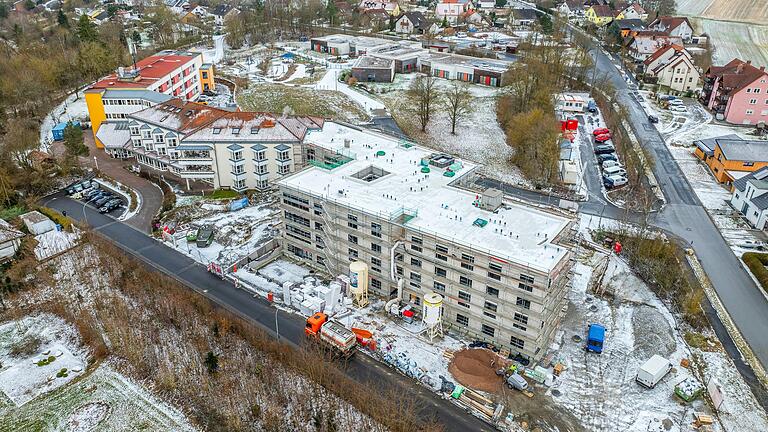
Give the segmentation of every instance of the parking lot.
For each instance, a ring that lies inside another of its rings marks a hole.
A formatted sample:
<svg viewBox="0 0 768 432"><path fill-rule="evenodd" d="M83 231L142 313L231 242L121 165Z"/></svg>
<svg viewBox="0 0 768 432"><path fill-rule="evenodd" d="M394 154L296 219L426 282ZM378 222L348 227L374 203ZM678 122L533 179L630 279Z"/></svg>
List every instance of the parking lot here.
<svg viewBox="0 0 768 432"><path fill-rule="evenodd" d="M85 206L88 206L102 213L118 218L127 210L127 201L123 194L106 185L104 182L97 179L83 179L72 184L65 188L65 192L72 198L77 200Z"/></svg>
<svg viewBox="0 0 768 432"><path fill-rule="evenodd" d="M622 187L628 184L627 174L613 144L611 131L607 127L602 117L598 112L593 113L585 113L582 134L582 139L589 141L589 146L593 151L598 170L598 174L602 184L606 190L614 190Z"/></svg>

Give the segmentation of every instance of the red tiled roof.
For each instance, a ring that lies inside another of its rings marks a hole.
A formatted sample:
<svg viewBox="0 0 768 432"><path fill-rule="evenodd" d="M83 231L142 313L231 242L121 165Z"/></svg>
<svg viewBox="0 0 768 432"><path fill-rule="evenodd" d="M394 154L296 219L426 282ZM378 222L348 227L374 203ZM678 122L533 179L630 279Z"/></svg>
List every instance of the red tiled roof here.
<svg viewBox="0 0 768 432"><path fill-rule="evenodd" d="M732 89L730 93L735 93L752 83L762 76L768 76L768 73L764 70L751 65L751 62L745 62L736 58L724 66L711 66L709 72L709 76L716 76L720 77L723 87Z"/></svg>
<svg viewBox="0 0 768 432"><path fill-rule="evenodd" d="M600 17L615 17L616 13L610 6L606 5L594 5L596 6L592 6L592 8L597 16Z"/></svg>
<svg viewBox="0 0 768 432"><path fill-rule="evenodd" d="M670 49L673 49L679 52L685 49L684 47L675 44L671 44L663 47L659 49L644 61L644 65L649 65L654 61L660 57Z"/></svg>
<svg viewBox="0 0 768 432"><path fill-rule="evenodd" d="M171 55L154 55L137 62L136 66L139 71L139 79L132 81L122 81L117 79L117 74L112 74L94 83L88 90L94 89L115 88L146 88L166 76L174 70L201 54L191 55L169 54Z"/></svg>
<svg viewBox="0 0 768 432"><path fill-rule="evenodd" d="M661 16L656 19L651 25L654 26L660 24L665 27L669 31L673 30L683 23L687 23L689 27L693 28L692 27L687 17L679 17L665 16Z"/></svg>

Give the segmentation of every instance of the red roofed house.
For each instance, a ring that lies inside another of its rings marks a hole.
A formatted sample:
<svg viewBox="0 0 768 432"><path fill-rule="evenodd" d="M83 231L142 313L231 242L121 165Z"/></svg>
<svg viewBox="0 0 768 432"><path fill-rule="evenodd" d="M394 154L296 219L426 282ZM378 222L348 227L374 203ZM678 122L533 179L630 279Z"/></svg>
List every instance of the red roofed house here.
<svg viewBox="0 0 768 432"><path fill-rule="evenodd" d="M168 100L174 96L187 101L196 101L202 91L201 76L202 54L167 50L146 58L138 62L135 68L119 68L117 72L96 82L84 92L93 132L95 137L102 123L106 121L118 122L124 121L127 115ZM210 84L212 71L207 69L205 82ZM95 145L103 147L97 136Z"/></svg>
<svg viewBox="0 0 768 432"><path fill-rule="evenodd" d="M690 42L693 35L693 29L687 17L677 17L663 16L657 18L649 25L649 29L664 32L671 36L681 37L684 42Z"/></svg>
<svg viewBox="0 0 768 432"><path fill-rule="evenodd" d="M704 77L704 85L700 100L704 104L715 113L717 118L735 124L757 124L761 122L768 123L768 74L763 66L759 68L752 66L751 61L745 62L737 58L733 60L724 66L711 66Z"/></svg>
<svg viewBox="0 0 768 432"><path fill-rule="evenodd" d="M644 61L645 71L645 75L649 77L656 77L658 84L679 92L693 91L697 88L700 77L700 73L695 66L689 53L681 45L670 44L659 49Z"/></svg>
<svg viewBox="0 0 768 432"><path fill-rule="evenodd" d="M674 44L679 45L683 45L683 39L679 36L671 36L663 32L657 31L638 31L633 36L628 39L627 47L630 55L637 61L644 61L664 46Z"/></svg>

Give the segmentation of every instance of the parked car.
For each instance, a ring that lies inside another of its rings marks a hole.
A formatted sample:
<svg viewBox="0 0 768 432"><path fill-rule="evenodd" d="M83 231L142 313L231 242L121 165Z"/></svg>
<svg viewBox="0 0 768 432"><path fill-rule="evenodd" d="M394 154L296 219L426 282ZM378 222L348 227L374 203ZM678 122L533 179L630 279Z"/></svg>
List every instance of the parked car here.
<svg viewBox="0 0 768 432"><path fill-rule="evenodd" d="M596 136L610 133L610 131L608 128L600 127L602 128L597 128L593 130L593 135Z"/></svg>
<svg viewBox="0 0 768 432"><path fill-rule="evenodd" d="M683 101L680 99L673 99L668 101L669 105L677 105L681 106L684 105Z"/></svg>
<svg viewBox="0 0 768 432"><path fill-rule="evenodd" d="M597 135L595 138L595 142L603 142L607 141L611 139L611 135L610 133L606 133L606 134Z"/></svg>
<svg viewBox="0 0 768 432"><path fill-rule="evenodd" d="M91 204L95 206L95 207L99 208L102 206L112 198L111 196L102 196Z"/></svg>
<svg viewBox="0 0 768 432"><path fill-rule="evenodd" d="M95 202L98 200L108 195L106 194L108 193L99 191L88 196L83 199L86 203Z"/></svg>
<svg viewBox="0 0 768 432"><path fill-rule="evenodd" d="M659 118L657 116L653 115L648 115L648 119L650 123L654 124L659 122Z"/></svg>
<svg viewBox="0 0 768 432"><path fill-rule="evenodd" d="M119 199L116 198L109 201L102 206L99 210L102 213L107 213L119 207L122 203L123 202Z"/></svg>
<svg viewBox="0 0 768 432"><path fill-rule="evenodd" d="M603 182L607 188L614 188L619 187L624 185L628 182L627 178L622 176L616 175L603 175Z"/></svg>
<svg viewBox="0 0 768 432"><path fill-rule="evenodd" d="M90 186L90 181L86 187L86 182L79 182L74 184L69 188L67 190L67 194L70 195L81 192L88 186Z"/></svg>
<svg viewBox="0 0 768 432"><path fill-rule="evenodd" d="M509 388L518 390L523 391L528 389L528 384L526 380L520 375L516 373L513 373L506 379L506 383Z"/></svg>
<svg viewBox="0 0 768 432"><path fill-rule="evenodd" d="M604 154L613 153L615 152L615 148L611 145L597 145L599 146L595 146L594 150L595 154L600 155Z"/></svg>
<svg viewBox="0 0 768 432"><path fill-rule="evenodd" d="M600 154L597 156L598 160L598 162L602 164L603 163L610 160L611 161L618 161L618 158L615 153L608 153L604 154Z"/></svg>
<svg viewBox="0 0 768 432"><path fill-rule="evenodd" d="M591 323L588 327L587 336L587 340L585 346L585 350L589 352L590 351L598 353L602 353L605 339L605 327L600 324L595 323Z"/></svg>
<svg viewBox="0 0 768 432"><path fill-rule="evenodd" d="M603 162L602 163L601 165L603 169L604 169L616 166L621 167L621 165L618 161L614 160L608 160Z"/></svg>
<svg viewBox="0 0 768 432"><path fill-rule="evenodd" d="M687 108L683 105L672 105L668 108L672 111L675 112L687 112Z"/></svg>
<svg viewBox="0 0 768 432"><path fill-rule="evenodd" d="M626 177L627 173L625 169L623 167L619 166L613 166L608 168L604 168L603 172L608 175L611 176L617 175L621 176Z"/></svg>

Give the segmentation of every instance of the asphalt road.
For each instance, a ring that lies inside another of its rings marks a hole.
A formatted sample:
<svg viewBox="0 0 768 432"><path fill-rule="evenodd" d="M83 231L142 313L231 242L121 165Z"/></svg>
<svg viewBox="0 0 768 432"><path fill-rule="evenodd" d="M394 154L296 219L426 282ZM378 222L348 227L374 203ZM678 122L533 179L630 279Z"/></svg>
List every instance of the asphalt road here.
<svg viewBox="0 0 768 432"><path fill-rule="evenodd" d="M704 208L655 127L648 122L646 113L631 95L626 82L610 57L600 50L596 50L598 75L607 75L617 90L618 103L627 109L634 132L643 146L649 149L655 160L653 171L668 203L652 217L652 224L687 241L695 251L720 299L743 336L763 366L768 367L768 302L727 244Z"/></svg>
<svg viewBox="0 0 768 432"><path fill-rule="evenodd" d="M295 346L300 346L304 338L304 321L300 316L275 310L267 301L244 290L236 289L233 285L206 271L205 266L153 239L144 233L130 226L98 212L61 194L57 194L45 199L43 204L58 211L66 211L68 216L86 223L121 249L138 258L151 267L177 280L199 294L208 298L225 308L258 325L275 337L279 328L280 340ZM421 385L363 354L357 353L344 370L347 375L374 390L381 390L391 385L404 397L414 398L420 414L426 420L434 419L443 425L446 431L464 432L469 431L491 431L495 429L486 423L463 411L451 402L441 398Z"/></svg>

